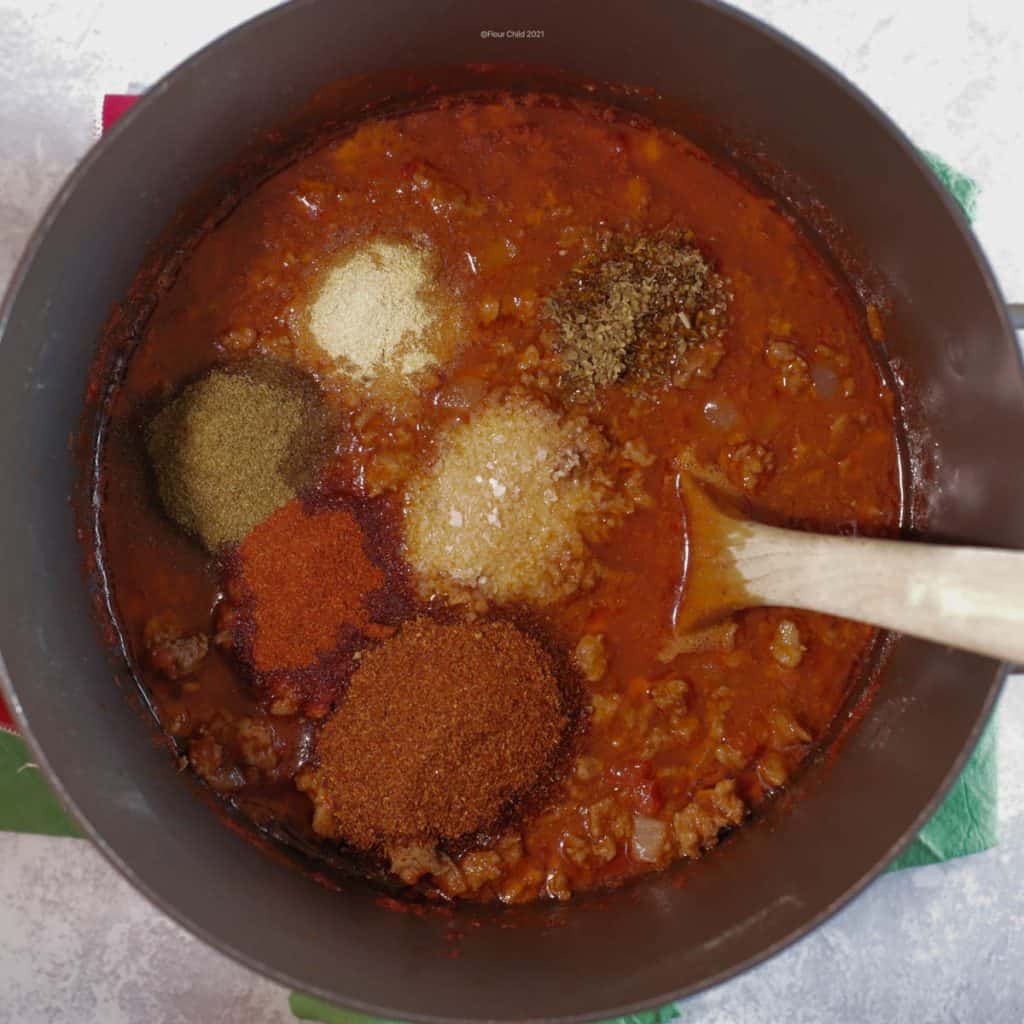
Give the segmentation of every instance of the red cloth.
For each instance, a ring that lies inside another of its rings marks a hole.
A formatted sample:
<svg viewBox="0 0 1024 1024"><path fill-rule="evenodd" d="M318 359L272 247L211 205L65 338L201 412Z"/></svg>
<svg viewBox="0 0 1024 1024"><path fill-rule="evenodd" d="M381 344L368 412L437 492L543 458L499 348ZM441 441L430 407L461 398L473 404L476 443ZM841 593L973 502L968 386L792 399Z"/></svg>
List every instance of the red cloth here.
<svg viewBox="0 0 1024 1024"><path fill-rule="evenodd" d="M138 99L138 95L124 94L108 94L103 97L102 112L102 131L106 132ZM10 712L0 696L0 729L8 731L15 731L16 727Z"/></svg>
<svg viewBox="0 0 1024 1024"><path fill-rule="evenodd" d="M108 94L103 97L102 114L102 131L106 132L138 99L138 95L122 94Z"/></svg>

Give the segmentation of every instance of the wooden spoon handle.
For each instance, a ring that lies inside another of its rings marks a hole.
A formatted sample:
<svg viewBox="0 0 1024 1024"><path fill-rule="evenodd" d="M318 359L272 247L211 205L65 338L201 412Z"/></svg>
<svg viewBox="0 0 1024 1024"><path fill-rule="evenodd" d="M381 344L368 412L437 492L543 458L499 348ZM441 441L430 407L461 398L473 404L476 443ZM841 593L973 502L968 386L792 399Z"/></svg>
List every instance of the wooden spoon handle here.
<svg viewBox="0 0 1024 1024"><path fill-rule="evenodd" d="M735 567L744 579L752 604L777 605L824 612L1009 661L1024 663L1024 552L809 534L746 522L734 542Z"/></svg>

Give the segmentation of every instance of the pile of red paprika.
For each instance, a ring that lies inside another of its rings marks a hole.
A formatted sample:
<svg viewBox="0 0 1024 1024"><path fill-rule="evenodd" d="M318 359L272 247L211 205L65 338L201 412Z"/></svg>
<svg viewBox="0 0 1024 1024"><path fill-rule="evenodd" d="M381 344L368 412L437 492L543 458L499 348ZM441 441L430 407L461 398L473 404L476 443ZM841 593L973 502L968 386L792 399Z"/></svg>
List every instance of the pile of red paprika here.
<svg viewBox="0 0 1024 1024"><path fill-rule="evenodd" d="M272 514L245 537L231 561L229 593L234 606L235 646L258 675L314 670L359 633L379 634L372 624L366 598L385 585L385 572L369 557L365 533L351 510L335 504L313 509L296 498Z"/></svg>

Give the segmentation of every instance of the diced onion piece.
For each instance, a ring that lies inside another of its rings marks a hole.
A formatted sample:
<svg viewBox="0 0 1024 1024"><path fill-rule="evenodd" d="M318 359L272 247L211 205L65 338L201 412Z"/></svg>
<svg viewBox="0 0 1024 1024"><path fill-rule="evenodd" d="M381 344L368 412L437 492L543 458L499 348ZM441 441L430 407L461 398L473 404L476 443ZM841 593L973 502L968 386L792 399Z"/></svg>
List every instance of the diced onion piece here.
<svg viewBox="0 0 1024 1024"><path fill-rule="evenodd" d="M713 426L724 431L732 430L738 422L739 416L736 407L728 398L723 399L711 399L706 402L703 408L704 417Z"/></svg>
<svg viewBox="0 0 1024 1024"><path fill-rule="evenodd" d="M816 395L821 398L827 400L835 398L839 390L839 376L834 368L824 363L814 363L810 369Z"/></svg>
<svg viewBox="0 0 1024 1024"><path fill-rule="evenodd" d="M633 834L631 842L631 852L634 859L643 862L655 863L662 857L667 831L666 825L663 821L643 815L636 814L633 820Z"/></svg>

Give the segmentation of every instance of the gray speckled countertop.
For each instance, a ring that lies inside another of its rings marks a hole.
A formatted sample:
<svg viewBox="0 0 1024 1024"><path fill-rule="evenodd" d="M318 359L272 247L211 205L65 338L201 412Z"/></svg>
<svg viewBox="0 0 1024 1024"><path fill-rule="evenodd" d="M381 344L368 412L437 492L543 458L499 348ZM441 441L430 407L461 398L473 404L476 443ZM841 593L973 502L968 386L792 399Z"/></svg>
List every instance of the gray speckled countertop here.
<svg viewBox="0 0 1024 1024"><path fill-rule="evenodd" d="M709 1024L832 1022L1018 1022L1024 1019L1024 731L1024 679L1015 677L1002 700L999 766L1001 841L997 849L970 858L882 877L852 905L808 938L748 974L684 1004L684 1020ZM291 1021L286 992L201 945L145 902L83 841L0 833L0 1020L21 1024L215 1021L275 1024ZM983 188L975 227L1008 297L1024 302L1024 201L1020 185L1024 162L1024 9L1019 0L830 0L741 0L739 5L788 32L837 66L886 109L911 137L975 178ZM0 283L5 284L33 225L68 171L92 141L102 93L138 91L209 39L268 5L255 0L223 0L156 5L129 0L0 0Z"/></svg>

